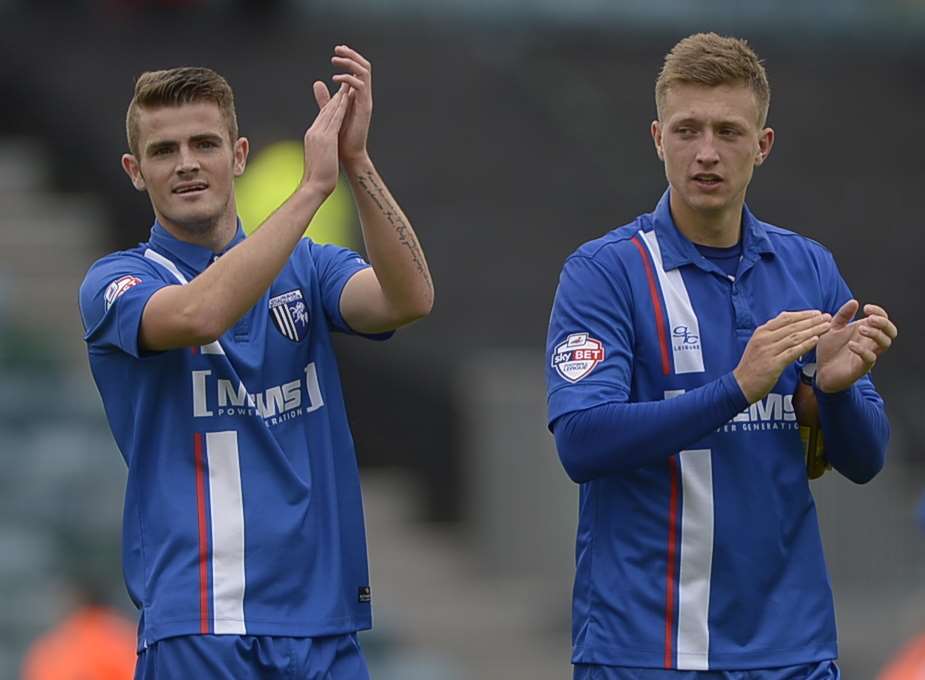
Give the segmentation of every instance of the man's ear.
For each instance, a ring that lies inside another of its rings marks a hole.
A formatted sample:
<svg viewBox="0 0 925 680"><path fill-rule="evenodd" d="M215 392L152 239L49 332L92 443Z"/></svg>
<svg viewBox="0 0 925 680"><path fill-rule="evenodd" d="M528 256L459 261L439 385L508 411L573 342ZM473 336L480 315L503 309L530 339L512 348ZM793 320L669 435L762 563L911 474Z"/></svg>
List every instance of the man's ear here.
<svg viewBox="0 0 925 680"><path fill-rule="evenodd" d="M247 138L243 137L239 137L235 142L233 151L234 159L233 166L234 176L237 177L241 176L244 172L249 151L249 142Z"/></svg>
<svg viewBox="0 0 925 680"><path fill-rule="evenodd" d="M121 164L123 169L129 177L134 187L139 191L145 191L146 187L145 182L140 169L140 165L134 155L127 153L122 155L121 160Z"/></svg>
<svg viewBox="0 0 925 680"><path fill-rule="evenodd" d="M758 146L758 152L756 155L755 165L758 166L762 165L770 153L775 140L775 134L773 129L769 127L763 129L759 135Z"/></svg>
<svg viewBox="0 0 925 680"><path fill-rule="evenodd" d="M651 124L650 132L655 146L657 155L660 160L664 162L664 155L662 145L662 132L660 122L657 120L653 120Z"/></svg>

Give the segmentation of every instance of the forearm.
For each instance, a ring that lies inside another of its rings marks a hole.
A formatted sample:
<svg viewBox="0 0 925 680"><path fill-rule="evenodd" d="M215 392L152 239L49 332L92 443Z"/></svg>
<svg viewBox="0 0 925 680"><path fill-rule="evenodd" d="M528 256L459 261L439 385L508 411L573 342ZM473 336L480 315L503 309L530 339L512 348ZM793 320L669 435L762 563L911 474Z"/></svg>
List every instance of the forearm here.
<svg viewBox="0 0 925 680"><path fill-rule="evenodd" d="M731 372L719 379L671 399L662 401L631 403L608 403L585 410L568 413L555 420L553 427L560 458L569 476L575 481L581 483L665 461L669 456L691 445L723 425L749 405Z"/></svg>
<svg viewBox="0 0 925 680"><path fill-rule="evenodd" d="M413 228L382 180L369 157L364 155L361 159L344 164L350 182L363 232L367 255L381 287L384 298L397 320L404 322L425 316L433 308L434 288L425 257Z"/></svg>
<svg viewBox="0 0 925 680"><path fill-rule="evenodd" d="M296 192L262 223L258 230L218 260L190 284L196 286L195 294L201 297L203 312L210 309L219 315L217 321L223 332L229 328L257 302L283 268L302 237L306 227L325 198L324 194L308 185L300 185Z"/></svg>
<svg viewBox="0 0 925 680"><path fill-rule="evenodd" d="M192 344L204 344L221 336L257 302L284 266L303 234L306 225L324 200L324 193L304 184L260 226L259 230L222 256L186 286L173 288L170 292L172 299L154 300L150 302L163 306L172 306L178 322L159 326L166 338L157 337L157 329L150 329L145 343L149 349L164 349ZM176 328L187 328L190 337L184 338L182 332L177 333Z"/></svg>
<svg viewBox="0 0 925 680"><path fill-rule="evenodd" d="M834 393L826 393L816 388L815 392L822 429L825 439L825 455L833 467L846 477L857 483L864 483L871 480L882 468L890 432L882 401L872 385L868 383L856 383L846 390Z"/></svg>

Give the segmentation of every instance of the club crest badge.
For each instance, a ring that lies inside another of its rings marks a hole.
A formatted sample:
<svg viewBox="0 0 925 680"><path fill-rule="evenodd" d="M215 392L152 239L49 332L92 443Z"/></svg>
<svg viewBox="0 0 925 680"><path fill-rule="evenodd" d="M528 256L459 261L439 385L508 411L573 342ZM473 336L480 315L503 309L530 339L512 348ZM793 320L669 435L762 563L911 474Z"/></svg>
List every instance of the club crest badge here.
<svg viewBox="0 0 925 680"><path fill-rule="evenodd" d="M605 357L605 353L603 345L600 341L593 338L586 332L570 334L565 341L555 347L552 358L552 367L556 369L560 376L571 383L575 383L586 377Z"/></svg>
<svg viewBox="0 0 925 680"><path fill-rule="evenodd" d="M270 298L268 305L270 316L275 326L283 336L294 342L299 342L307 335L309 327L309 312L304 300L301 290L296 289Z"/></svg>
<svg viewBox="0 0 925 680"><path fill-rule="evenodd" d="M105 309L108 311L116 299L117 299L131 288L143 281L139 278L132 275L125 275L109 284L104 295Z"/></svg>

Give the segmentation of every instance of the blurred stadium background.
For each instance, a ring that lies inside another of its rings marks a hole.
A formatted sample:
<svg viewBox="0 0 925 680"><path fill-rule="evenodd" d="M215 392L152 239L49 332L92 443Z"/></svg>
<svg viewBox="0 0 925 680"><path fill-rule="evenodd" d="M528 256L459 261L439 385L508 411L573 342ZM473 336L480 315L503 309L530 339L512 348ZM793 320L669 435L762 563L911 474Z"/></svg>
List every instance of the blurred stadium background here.
<svg viewBox="0 0 925 680"><path fill-rule="evenodd" d="M833 250L856 296L884 304L897 320L902 337L875 373L894 427L886 471L864 488L830 474L814 483L839 617L843 671L848 680L869 680L901 643L925 627L925 539L914 512L925 483L922 323L922 188L925 182L925 4L922 0L754 1L612 0L176 0L0 1L0 604L0 678L15 678L27 644L65 614L69 584L89 578L103 587L113 604L134 616L120 579L119 548L124 465L112 441L87 366L75 301L79 281L94 258L145 239L152 220L147 197L132 190L117 162L124 148L124 116L134 77L143 70L186 64L209 65L224 74L235 88L241 131L252 143L249 214L260 214L262 188L281 186L290 163L279 149L299 139L315 112L309 83L332 75L328 57L334 44L347 42L375 64L373 157L420 234L438 289L434 315L383 346L341 338L341 369L362 467L377 629L362 637L378 679L569 678L569 602L577 492L560 469L545 424L542 366L546 324L561 262L577 245L652 208L666 184L646 131L654 112L652 89L662 57L678 38L701 29L746 36L766 62L773 91L770 122L779 135L770 161L756 175L748 202L759 216L816 238ZM359 231L350 210L334 207L322 228L326 238L357 242Z"/></svg>

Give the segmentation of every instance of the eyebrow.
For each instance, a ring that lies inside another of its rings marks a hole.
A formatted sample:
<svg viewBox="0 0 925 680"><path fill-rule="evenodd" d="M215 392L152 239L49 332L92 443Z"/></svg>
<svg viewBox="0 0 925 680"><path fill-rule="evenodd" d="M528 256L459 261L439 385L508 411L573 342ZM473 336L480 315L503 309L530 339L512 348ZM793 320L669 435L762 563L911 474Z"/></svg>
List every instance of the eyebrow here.
<svg viewBox="0 0 925 680"><path fill-rule="evenodd" d="M145 148L145 153L150 154L163 148L168 148L176 146L176 142L168 140L161 140L148 143Z"/></svg>
<svg viewBox="0 0 925 680"><path fill-rule="evenodd" d="M741 120L731 119L720 119L715 121L711 121L710 124L715 127L730 126L739 128L743 128L743 123ZM686 117L670 123L671 127L674 127L682 125L702 125L703 121L693 117Z"/></svg>
<svg viewBox="0 0 925 680"><path fill-rule="evenodd" d="M163 148L171 148L177 146L177 142L173 140L158 140L149 143L145 148L145 153L150 154ZM223 138L219 135L212 133L203 133L194 135L189 138L191 143L195 143L203 141L211 141L219 144L223 144Z"/></svg>
<svg viewBox="0 0 925 680"><path fill-rule="evenodd" d="M201 133L203 134L194 135L189 138L193 143L201 141L212 141L222 143L224 139L219 135L212 133Z"/></svg>

